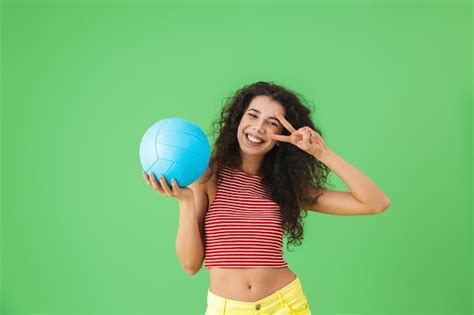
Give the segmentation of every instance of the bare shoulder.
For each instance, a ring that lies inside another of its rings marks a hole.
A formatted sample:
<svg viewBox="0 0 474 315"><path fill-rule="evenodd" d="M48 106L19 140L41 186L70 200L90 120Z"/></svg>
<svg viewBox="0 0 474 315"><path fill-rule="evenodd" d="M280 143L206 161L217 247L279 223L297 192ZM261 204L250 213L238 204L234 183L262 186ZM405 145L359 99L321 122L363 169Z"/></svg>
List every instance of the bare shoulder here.
<svg viewBox="0 0 474 315"><path fill-rule="evenodd" d="M213 164L208 166L201 176L194 182L188 186L196 193L207 193L209 187L212 183L215 178L216 173L217 169L217 165L215 163Z"/></svg>
<svg viewBox="0 0 474 315"><path fill-rule="evenodd" d="M198 217L202 219L207 211L209 204L209 195L213 190L214 180L216 173L217 167L216 163L211 163L203 173L196 181L188 186L193 190L196 208L197 213Z"/></svg>
<svg viewBox="0 0 474 315"><path fill-rule="evenodd" d="M188 186L193 190L195 205L196 213L200 230L201 235L201 239L204 240L204 219L208 209L209 205L209 192L213 191L212 187L216 171L216 166L212 166L208 166L204 173L194 182ZM215 163L211 164L215 165Z"/></svg>

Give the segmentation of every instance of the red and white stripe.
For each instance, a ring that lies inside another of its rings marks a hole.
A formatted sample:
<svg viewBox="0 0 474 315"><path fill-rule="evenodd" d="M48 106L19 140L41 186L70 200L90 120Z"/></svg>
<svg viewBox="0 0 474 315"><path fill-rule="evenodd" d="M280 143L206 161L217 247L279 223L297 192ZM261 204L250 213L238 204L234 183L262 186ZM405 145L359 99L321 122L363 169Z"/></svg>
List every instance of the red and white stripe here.
<svg viewBox="0 0 474 315"><path fill-rule="evenodd" d="M283 238L282 219L280 207L266 195L262 185L262 179L259 175L248 175L240 169L224 166L221 170L222 182L218 184L216 195L205 216L205 267L236 268L256 268L261 267L284 268L288 266L283 257Z"/></svg>

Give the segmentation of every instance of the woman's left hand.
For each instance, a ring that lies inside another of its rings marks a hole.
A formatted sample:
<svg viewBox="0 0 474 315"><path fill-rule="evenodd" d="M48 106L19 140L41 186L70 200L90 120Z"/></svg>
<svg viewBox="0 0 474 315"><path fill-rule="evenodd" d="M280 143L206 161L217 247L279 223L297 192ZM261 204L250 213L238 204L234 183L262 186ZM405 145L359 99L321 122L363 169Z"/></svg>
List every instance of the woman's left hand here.
<svg viewBox="0 0 474 315"><path fill-rule="evenodd" d="M294 145L319 159L320 156L327 150L329 150L321 136L314 130L307 126L302 127L297 130L285 119L281 113L277 112L275 114L276 117L281 123L291 134L287 136L283 135L279 135L273 134L269 135L269 138L279 141L290 143Z"/></svg>

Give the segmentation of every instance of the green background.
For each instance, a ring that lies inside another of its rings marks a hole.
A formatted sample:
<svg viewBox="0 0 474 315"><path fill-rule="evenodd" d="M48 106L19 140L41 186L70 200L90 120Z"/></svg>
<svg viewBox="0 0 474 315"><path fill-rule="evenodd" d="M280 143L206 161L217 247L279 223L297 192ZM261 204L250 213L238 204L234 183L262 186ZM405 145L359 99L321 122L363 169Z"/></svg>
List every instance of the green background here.
<svg viewBox="0 0 474 315"><path fill-rule="evenodd" d="M300 93L315 106L314 121L320 128L329 147L372 179L391 199L391 207L381 215L359 216L339 216L310 212L305 221L304 245L284 254L291 270L299 275L313 314L472 314L472 305L472 125L472 1L359 1L295 2L247 1L227 3L210 2L92 1L3 1L1 9L2 124L1 307L4 314L204 314L209 283L208 272L204 267L193 277L184 272L174 250L179 213L177 200L163 197L144 183L137 149L144 133L154 122L166 117L181 117L197 123L207 134L225 99L244 85L260 80L274 81ZM334 172L331 176L333 189L348 190Z"/></svg>

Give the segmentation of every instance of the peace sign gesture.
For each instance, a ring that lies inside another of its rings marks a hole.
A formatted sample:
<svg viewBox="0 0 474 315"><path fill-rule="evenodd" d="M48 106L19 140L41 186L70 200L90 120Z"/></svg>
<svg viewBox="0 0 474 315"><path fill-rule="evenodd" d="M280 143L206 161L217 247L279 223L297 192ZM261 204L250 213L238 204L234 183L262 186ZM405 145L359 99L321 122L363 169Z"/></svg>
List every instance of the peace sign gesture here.
<svg viewBox="0 0 474 315"><path fill-rule="evenodd" d="M302 127L297 130L287 121L281 113L275 111L275 116L281 123L291 134L287 136L283 135L270 134L269 137L274 140L290 143L294 145L319 159L320 155L326 150L328 149L324 141L320 135L314 130L307 126Z"/></svg>

